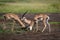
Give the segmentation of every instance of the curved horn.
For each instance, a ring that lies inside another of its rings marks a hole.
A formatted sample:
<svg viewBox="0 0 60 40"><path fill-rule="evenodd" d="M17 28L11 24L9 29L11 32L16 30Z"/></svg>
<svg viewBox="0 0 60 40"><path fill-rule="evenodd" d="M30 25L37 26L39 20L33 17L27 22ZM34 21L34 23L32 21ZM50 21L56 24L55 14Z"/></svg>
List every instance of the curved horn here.
<svg viewBox="0 0 60 40"><path fill-rule="evenodd" d="M22 15L22 19L24 16L28 11L27 11Z"/></svg>

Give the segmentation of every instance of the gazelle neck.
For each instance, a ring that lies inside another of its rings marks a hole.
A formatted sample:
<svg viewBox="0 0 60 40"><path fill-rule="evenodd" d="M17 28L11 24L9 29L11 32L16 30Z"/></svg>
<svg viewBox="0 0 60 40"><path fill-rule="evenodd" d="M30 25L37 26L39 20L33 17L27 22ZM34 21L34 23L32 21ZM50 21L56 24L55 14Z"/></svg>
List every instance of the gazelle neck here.
<svg viewBox="0 0 60 40"><path fill-rule="evenodd" d="M30 24L31 22L31 21L25 18L24 21L25 23Z"/></svg>
<svg viewBox="0 0 60 40"><path fill-rule="evenodd" d="M25 27L24 23L19 19L16 20L18 21L21 26L22 24L22 27Z"/></svg>

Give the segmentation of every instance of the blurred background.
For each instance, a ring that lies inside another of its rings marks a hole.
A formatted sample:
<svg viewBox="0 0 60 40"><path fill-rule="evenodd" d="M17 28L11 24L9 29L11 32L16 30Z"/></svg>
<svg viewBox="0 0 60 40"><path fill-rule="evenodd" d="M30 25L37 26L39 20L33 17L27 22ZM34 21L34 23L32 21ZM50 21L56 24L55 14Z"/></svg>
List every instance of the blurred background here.
<svg viewBox="0 0 60 40"><path fill-rule="evenodd" d="M57 12L58 14L60 11L60 0L0 0L0 12L3 13L11 12L16 13L23 13L27 10L28 10L32 13L37 13L42 12L46 13L45 12L53 13Z"/></svg>

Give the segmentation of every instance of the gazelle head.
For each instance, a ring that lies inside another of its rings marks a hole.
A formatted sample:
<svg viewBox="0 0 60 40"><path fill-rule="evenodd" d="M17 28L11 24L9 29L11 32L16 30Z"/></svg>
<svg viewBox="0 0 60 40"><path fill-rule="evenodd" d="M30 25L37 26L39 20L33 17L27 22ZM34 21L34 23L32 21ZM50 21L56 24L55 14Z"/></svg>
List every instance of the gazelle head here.
<svg viewBox="0 0 60 40"><path fill-rule="evenodd" d="M26 17L24 17L20 20L24 20L22 21L26 20Z"/></svg>
<svg viewBox="0 0 60 40"><path fill-rule="evenodd" d="M4 16L3 14L4 19L6 20L10 20L11 19L9 15L5 14Z"/></svg>
<svg viewBox="0 0 60 40"><path fill-rule="evenodd" d="M22 15L21 20L24 20L22 21L26 20L26 17L23 17L27 14L28 10Z"/></svg>

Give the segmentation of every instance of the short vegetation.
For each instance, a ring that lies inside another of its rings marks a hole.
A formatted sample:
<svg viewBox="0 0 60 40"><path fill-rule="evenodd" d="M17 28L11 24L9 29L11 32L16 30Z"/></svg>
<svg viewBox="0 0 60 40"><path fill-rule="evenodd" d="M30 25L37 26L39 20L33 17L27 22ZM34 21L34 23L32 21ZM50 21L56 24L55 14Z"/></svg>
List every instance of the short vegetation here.
<svg viewBox="0 0 60 40"><path fill-rule="evenodd" d="M23 13L27 10L28 10L32 13L45 12L58 12L59 14L60 10L60 0L0 0L0 12L3 13L1 12L5 13L10 12L19 13Z"/></svg>

